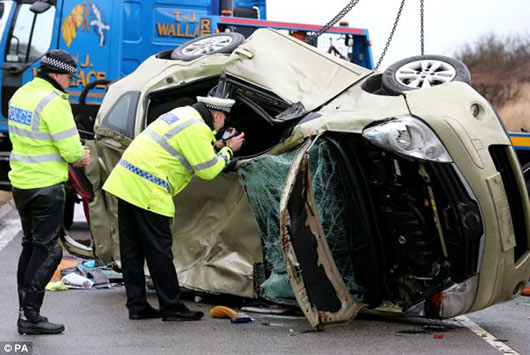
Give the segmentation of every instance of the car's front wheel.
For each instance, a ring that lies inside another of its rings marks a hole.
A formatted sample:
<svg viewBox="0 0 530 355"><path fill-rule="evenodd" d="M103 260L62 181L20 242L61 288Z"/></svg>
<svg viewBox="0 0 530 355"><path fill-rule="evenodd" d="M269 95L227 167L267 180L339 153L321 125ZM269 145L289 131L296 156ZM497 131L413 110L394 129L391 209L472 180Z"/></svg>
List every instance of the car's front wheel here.
<svg viewBox="0 0 530 355"><path fill-rule="evenodd" d="M226 32L226 33L216 34L195 39L187 42L176 48L171 54L171 59L186 61L191 61L205 55L217 53L230 53L244 41L244 36L239 33Z"/></svg>
<svg viewBox="0 0 530 355"><path fill-rule="evenodd" d="M470 72L463 63L453 58L437 55L426 55L406 58L395 63L388 67L383 74L382 81L383 90L388 94L393 95L398 95L407 91L435 86L454 81L464 82L470 84L471 80Z"/></svg>
<svg viewBox="0 0 530 355"><path fill-rule="evenodd" d="M530 162L529 162L523 166L522 169L524 178L526 182L527 191L530 193Z"/></svg>

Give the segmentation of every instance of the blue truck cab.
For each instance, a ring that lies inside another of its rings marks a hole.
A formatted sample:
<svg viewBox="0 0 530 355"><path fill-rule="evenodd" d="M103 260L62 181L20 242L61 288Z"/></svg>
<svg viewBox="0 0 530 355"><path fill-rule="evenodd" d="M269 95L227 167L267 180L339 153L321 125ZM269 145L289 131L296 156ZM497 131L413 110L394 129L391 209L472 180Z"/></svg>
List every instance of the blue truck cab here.
<svg viewBox="0 0 530 355"><path fill-rule="evenodd" d="M236 31L248 36L257 28L271 27L286 31L301 38L317 31L321 26L266 21L266 0L55 0L0 0L0 58L1 62L0 81L0 189L9 190L10 184L7 176L11 146L8 133L7 117L9 100L17 89L34 78L40 63L40 59L49 49L65 49L77 59L79 78L73 81L68 90L76 122L81 131L91 131L93 122L109 81L116 80L134 71L140 63L153 54L174 49L190 39L226 31ZM312 43L369 69L373 66L368 30L338 26L331 29ZM342 48L333 44L333 36L343 44Z"/></svg>
<svg viewBox="0 0 530 355"><path fill-rule="evenodd" d="M200 0L181 0L177 1L163 0L57 0L39 1L17 0L19 1L0 1L0 29L1 33L0 54L3 69L0 73L1 120L0 132L7 132L6 116L9 99L18 88L32 79L39 65L40 59L47 50L58 48L66 50L77 59L79 71L79 80L74 80L69 89L72 104L77 104L83 88L95 81L114 80L130 73L143 61L154 53L174 48L189 39L215 33L219 16L225 11L243 11L246 15L264 18L266 13L265 0L243 1L234 0L229 9L223 9L220 1ZM104 93L102 84L87 94L86 103L99 105Z"/></svg>

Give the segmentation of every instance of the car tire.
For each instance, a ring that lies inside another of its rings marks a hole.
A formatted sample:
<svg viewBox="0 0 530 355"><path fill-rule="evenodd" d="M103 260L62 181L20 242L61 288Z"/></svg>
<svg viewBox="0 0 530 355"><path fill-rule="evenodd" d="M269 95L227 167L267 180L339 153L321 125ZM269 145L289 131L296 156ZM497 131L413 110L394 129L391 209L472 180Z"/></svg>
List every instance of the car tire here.
<svg viewBox="0 0 530 355"><path fill-rule="evenodd" d="M530 162L527 162L522 168L523 174L526 184L527 191L528 191L530 195Z"/></svg>
<svg viewBox="0 0 530 355"><path fill-rule="evenodd" d="M467 67L461 62L453 58L437 55L425 55L423 56L415 56L403 59L391 65L384 71L382 79L382 87L385 93L392 95L399 95L407 91L440 85L449 82L457 81L471 84L471 76Z"/></svg>
<svg viewBox="0 0 530 355"><path fill-rule="evenodd" d="M245 37L239 33L227 32L198 38L187 42L176 48L171 54L171 59L185 61L190 61L206 55L217 53L230 53L244 41Z"/></svg>

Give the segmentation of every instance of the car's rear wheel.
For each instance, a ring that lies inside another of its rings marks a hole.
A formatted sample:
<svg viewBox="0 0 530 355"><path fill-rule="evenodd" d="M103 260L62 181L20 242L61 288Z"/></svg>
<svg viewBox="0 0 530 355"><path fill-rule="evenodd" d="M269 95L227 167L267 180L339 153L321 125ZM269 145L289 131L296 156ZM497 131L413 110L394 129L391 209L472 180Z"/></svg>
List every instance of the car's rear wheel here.
<svg viewBox="0 0 530 355"><path fill-rule="evenodd" d="M217 53L230 53L244 41L244 36L238 33L226 32L228 33L222 33L199 38L186 42L174 50L171 54L171 59L186 61L190 61L198 58L202 56Z"/></svg>
<svg viewBox="0 0 530 355"><path fill-rule="evenodd" d="M398 95L411 90L436 86L455 81L464 82L470 84L471 80L470 72L463 63L453 58L436 55L426 55L406 58L395 63L388 67L383 74L382 81L383 90L388 94L393 95Z"/></svg>

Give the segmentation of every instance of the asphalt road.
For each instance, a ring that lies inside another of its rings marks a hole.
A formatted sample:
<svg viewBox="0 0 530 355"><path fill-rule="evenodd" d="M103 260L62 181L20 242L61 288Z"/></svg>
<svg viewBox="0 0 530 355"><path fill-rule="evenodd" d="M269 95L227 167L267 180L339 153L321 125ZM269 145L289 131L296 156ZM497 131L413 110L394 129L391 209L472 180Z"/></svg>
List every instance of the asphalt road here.
<svg viewBox="0 0 530 355"><path fill-rule="evenodd" d="M48 336L23 336L18 334L16 328L18 302L16 292L16 266L20 248L20 227L16 211L0 207L0 344L0 354L14 354L14 347L4 350L4 342L19 342L31 342L33 354L55 355L60 354L303 354L530 354L530 297L520 297L512 301L461 318L442 321L430 321L419 319L388 318L362 315L346 325L329 328L319 332L312 332L305 318L297 316L284 317L259 314L250 314L254 319L253 323L233 324L226 320L213 319L207 314L203 320L196 322L163 322L159 320L128 321L125 305L125 289L121 287L104 290L71 290L60 292L47 292L42 310L43 314L53 321L64 323L66 327L64 334ZM199 309L206 313L217 304L186 301L190 308ZM81 234L86 226L78 221L74 226ZM156 307L156 295L150 291L149 299Z"/></svg>

